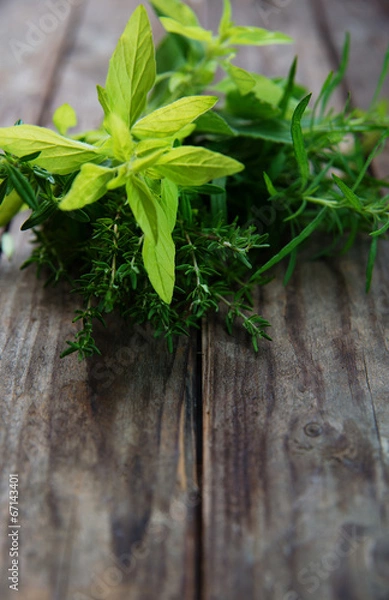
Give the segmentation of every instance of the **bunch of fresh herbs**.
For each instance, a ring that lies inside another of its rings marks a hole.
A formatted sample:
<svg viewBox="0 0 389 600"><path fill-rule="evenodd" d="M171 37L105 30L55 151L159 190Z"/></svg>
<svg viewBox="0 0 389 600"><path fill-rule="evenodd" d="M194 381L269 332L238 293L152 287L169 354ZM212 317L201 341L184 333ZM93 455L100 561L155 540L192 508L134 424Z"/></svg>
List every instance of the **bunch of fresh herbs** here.
<svg viewBox="0 0 389 600"><path fill-rule="evenodd" d="M295 82L296 60L286 78L271 79L233 65L238 46L290 43L285 34L233 24L229 0L224 0L224 9L217 34L202 28L194 12L180 0L150 0L167 33L155 51L148 15L142 5L135 9L110 61L105 88L96 88L104 116L100 129L70 137L67 132L77 121L74 110L67 104L57 109L52 120L58 132L21 122L0 130L0 226L6 225L22 208L31 210L21 229L35 231L35 247L28 262L49 273L51 283L66 278L83 301L75 319L83 324L62 355L78 352L80 358L99 352L93 337L93 322L113 310L136 323L151 322L156 335L165 336L171 349L175 334L187 333L207 313L225 303L228 330L238 318L250 335L256 350L259 338L267 338L268 322L252 310L252 289L268 280L268 270L285 257L290 257L285 280L291 277L301 244L317 230L332 235L331 251L342 252L350 249L360 231L371 235L371 250L367 262L367 289L370 284L378 240L389 228L388 196L381 191L387 183L374 177L370 165L389 135L389 123L385 104L378 99L389 65L389 50L369 111L362 112L347 105L338 113L328 108L333 93L342 80L348 61L349 39L345 44L340 70L329 75L314 106L309 109L310 94Z"/></svg>

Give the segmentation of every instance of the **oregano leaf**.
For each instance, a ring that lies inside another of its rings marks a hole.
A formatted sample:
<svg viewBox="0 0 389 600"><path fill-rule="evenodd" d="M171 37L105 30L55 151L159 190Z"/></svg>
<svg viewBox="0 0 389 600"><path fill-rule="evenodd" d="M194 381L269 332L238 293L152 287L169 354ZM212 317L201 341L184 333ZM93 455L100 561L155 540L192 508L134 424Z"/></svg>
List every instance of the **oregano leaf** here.
<svg viewBox="0 0 389 600"><path fill-rule="evenodd" d="M172 136L201 115L211 109L216 103L218 99L213 96L189 96L178 100L153 112L135 123L131 130L133 135L140 139L151 137L159 137Z"/></svg>
<svg viewBox="0 0 389 600"><path fill-rule="evenodd" d="M193 185L197 186L208 182L216 178L234 174L240 171L244 168L243 164L229 157L216 152L203 148L191 146L182 146L173 149L162 157L156 164L154 168L160 173L165 176L178 185Z"/></svg>
<svg viewBox="0 0 389 600"><path fill-rule="evenodd" d="M91 163L82 166L81 170L75 179L69 191L59 205L60 210L71 211L83 208L85 206L95 202L101 198L107 192L107 185L111 179L115 176L115 172L111 169L102 167Z"/></svg>
<svg viewBox="0 0 389 600"><path fill-rule="evenodd" d="M56 128L61 135L66 135L69 129L75 127L77 124L77 116L75 110L67 102L56 109L53 116L53 123Z"/></svg>
<svg viewBox="0 0 389 600"><path fill-rule="evenodd" d="M33 125L22 124L17 126L0 128L0 148L17 156L23 156L39 152L41 153L33 162L39 166L44 168L52 173L64 175L74 172L87 162L100 161L101 157L98 149L91 145L65 137L49 129Z"/></svg>
<svg viewBox="0 0 389 600"><path fill-rule="evenodd" d="M149 188L141 178L137 176L131 176L127 181L126 185L127 199L136 220L146 237L153 241L154 245L158 243L159 227L157 211L157 202Z"/></svg>
<svg viewBox="0 0 389 600"><path fill-rule="evenodd" d="M147 95L154 83L156 75L155 54L150 23L145 9L141 4L133 13L119 41L110 61L104 95L100 90L100 97L103 101L104 105L108 104L110 111L116 113L126 125L131 126L142 113L146 105Z"/></svg>

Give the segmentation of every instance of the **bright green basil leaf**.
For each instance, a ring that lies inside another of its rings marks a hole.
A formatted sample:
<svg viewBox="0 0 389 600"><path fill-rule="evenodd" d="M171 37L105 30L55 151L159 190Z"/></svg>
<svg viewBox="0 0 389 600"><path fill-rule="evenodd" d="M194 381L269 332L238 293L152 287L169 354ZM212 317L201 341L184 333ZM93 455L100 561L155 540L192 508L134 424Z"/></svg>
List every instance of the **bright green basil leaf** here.
<svg viewBox="0 0 389 600"><path fill-rule="evenodd" d="M201 185L208 182L213 179L237 173L243 169L244 165L237 161L231 158L218 153L203 148L190 146L181 146L172 150L161 158L155 166L155 170L179 185Z"/></svg>
<svg viewBox="0 0 389 600"><path fill-rule="evenodd" d="M18 212L19 212L23 205L23 201L14 189L10 194L5 197L0 206L0 227L6 226Z"/></svg>
<svg viewBox="0 0 389 600"><path fill-rule="evenodd" d="M52 173L66 175L79 169L81 165L87 162L91 162L101 160L98 149L93 146L68 138L62 136L55 132L45 128L33 125L26 125L22 125L5 128L0 128L0 148L15 155L20 156L31 154L35 152L40 152L39 157L34 161L37 165L46 169Z"/></svg>
<svg viewBox="0 0 389 600"><path fill-rule="evenodd" d="M274 44L281 44L290 43L294 40L288 36L282 33L269 31L265 29L247 26L235 26L229 29L229 43L232 45L253 45L258 46Z"/></svg>
<svg viewBox="0 0 389 600"><path fill-rule="evenodd" d="M209 111L198 118L195 122L196 126L196 130L203 133L207 133L223 135L234 136L236 135L234 131L228 124L222 116L217 113L213 111Z"/></svg>
<svg viewBox="0 0 389 600"><path fill-rule="evenodd" d="M145 182L137 176L133 176L127 179L126 188L128 202L136 220L146 237L153 241L154 244L157 244L159 232L158 213L157 215L158 203Z"/></svg>
<svg viewBox="0 0 389 600"><path fill-rule="evenodd" d="M177 34L181 35L190 39L210 43L212 40L212 31L206 30L199 26L189 26L183 25L178 21L174 19L165 17L161 17L160 20L162 24L166 31Z"/></svg>
<svg viewBox="0 0 389 600"><path fill-rule="evenodd" d="M119 41L110 61L106 83L105 94L100 91L100 96L104 103L108 103L110 111L116 113L126 125L131 126L144 110L148 93L154 84L156 75L155 54L150 23L145 9L141 4L133 13Z"/></svg>
<svg viewBox="0 0 389 600"><path fill-rule="evenodd" d="M58 131L62 135L66 135L68 130L73 127L77 126L77 116L75 110L69 104L65 103L59 107L55 111L52 119L54 125Z"/></svg>
<svg viewBox="0 0 389 600"><path fill-rule="evenodd" d="M82 166L81 170L73 182L69 191L59 205L60 210L70 211L79 209L100 199L106 192L108 183L114 176L114 170L105 168L91 163Z"/></svg>
<svg viewBox="0 0 389 600"><path fill-rule="evenodd" d="M170 232L173 231L177 218L178 202L178 190L177 185L168 179L164 178L161 183L161 205L164 212L166 216L168 226Z"/></svg>
<svg viewBox="0 0 389 600"><path fill-rule="evenodd" d="M160 137L171 136L193 121L202 114L206 112L214 106L218 99L213 96L189 96L178 100L153 112L137 122L132 128L132 134L141 139L151 137Z"/></svg>
<svg viewBox="0 0 389 600"><path fill-rule="evenodd" d="M248 72L244 69L231 64L226 66L227 73L228 72L238 89L241 94L244 95L248 93L253 89L256 84L254 77Z"/></svg>
<svg viewBox="0 0 389 600"><path fill-rule="evenodd" d="M188 6L179 0L150 0L150 2L157 11L159 15L160 14L173 18L179 22L184 25L190 26L194 26L198 25L198 20L196 15L192 9Z"/></svg>

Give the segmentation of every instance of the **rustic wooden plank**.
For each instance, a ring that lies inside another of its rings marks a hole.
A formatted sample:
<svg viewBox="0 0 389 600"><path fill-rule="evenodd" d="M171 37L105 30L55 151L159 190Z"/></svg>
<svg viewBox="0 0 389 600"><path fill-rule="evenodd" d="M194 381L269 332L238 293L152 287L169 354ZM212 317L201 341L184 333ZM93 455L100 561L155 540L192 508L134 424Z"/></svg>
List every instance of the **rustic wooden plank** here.
<svg viewBox="0 0 389 600"><path fill-rule="evenodd" d="M387 405L389 360L387 340L388 324L388 244L383 243L371 295L365 296L364 275L367 253L366 242L361 242L351 254L336 261L302 262L288 287L282 287L283 267L277 269L276 280L259 292L257 307L272 324L273 343L261 345L259 354L255 357L244 333L233 339L226 335L220 317L207 323L203 340L204 355L203 540L203 599L240 597L282 600L386 598L389 587L385 565L389 537L388 516L388 437L389 417ZM288 15L300 41L300 74L316 68L315 80L323 79L331 66L328 61L333 56L307 3L295 1L277 15ZM273 28L286 30L278 25L275 13ZM367 88L374 81L369 77L364 81ZM306 37L315 42L303 47ZM339 29L348 25L339 19Z"/></svg>
<svg viewBox="0 0 389 600"><path fill-rule="evenodd" d="M195 439L196 403L195 343L181 342L170 357L163 343L138 330L134 333L117 323L97 336L106 358L80 364L75 357L57 360L64 340L72 335L71 320L75 303L60 290L45 290L31 272L17 273L14 266L2 266L1 293L3 305L2 358L3 388L1 414L5 426L2 431L1 523L7 523L7 473L18 473L20 482L21 562L21 589L23 600L95 598L104 593L111 598L139 598L172 597L193 598L196 584L195 551L196 512L198 506ZM2 565L8 565L8 540L2 537ZM2 579L1 597L8 599L7 582Z"/></svg>
<svg viewBox="0 0 389 600"><path fill-rule="evenodd" d="M345 26L352 34L349 66L346 78L346 88L352 90L351 98L354 105L366 110L370 106L381 71L385 52L389 46L389 12L387 3L377 0L367 3L362 0L353 1L349 0L341 3L331 0L325 3L315 2L317 14L322 26L323 33L331 31L332 52L339 58L344 38ZM376 158L375 167L382 177L389 177L389 148L387 147L384 153ZM382 88L381 98L389 100L389 77L387 77ZM370 86L365 84L371 82Z"/></svg>
<svg viewBox="0 0 389 600"><path fill-rule="evenodd" d="M0 41L0 79L1 83L0 96L0 126L10 126L21 117L25 122L39 123L44 104L52 92L53 82L61 59L72 42L73 33L81 16L84 0L54 0L43 3L36 0L16 2L9 0L3 0L1 4Z"/></svg>
<svg viewBox="0 0 389 600"><path fill-rule="evenodd" d="M315 0L314 4L319 22L322 28L322 33L329 38L334 54L339 57L344 41L346 30L351 33L350 61L346 77L347 87L351 90L353 103L362 109L367 109L370 105L381 70L384 55L389 45L389 16L386 3L377 0L367 3L362 0L346 0L341 3L331 0L327 2L322 2ZM389 79L387 78L383 88L383 96L389 98Z"/></svg>
<svg viewBox="0 0 389 600"><path fill-rule="evenodd" d="M277 273L278 280L263 289L258 304L272 324L273 343L255 355L241 334L236 342L211 325L206 339L204 407L205 423L203 491L206 581L205 598L245 596L279 600L309 599L314 591L319 598L380 598L389 583L382 572L382 554L370 555L371 549L386 548L388 531L387 427L388 353L385 341L388 327L388 313L382 316L380 301L373 297L365 298L363 286L364 266L357 251L352 259L344 259L339 263L304 263L287 289L282 289L282 271ZM376 277L387 279L387 246ZM377 425L377 404L382 425Z"/></svg>
<svg viewBox="0 0 389 600"><path fill-rule="evenodd" d="M10 471L20 473L20 507L23 536L21 551L23 600L67 599L76 600L107 597L111 599L195 598L198 591L197 542L199 503L197 464L197 418L198 410L197 357L197 335L178 344L173 355L169 355L164 340L157 341L140 328L133 331L115 320L96 336L105 356L80 364L74 356L58 360L65 339L70 339L77 328L70 323L77 303L60 288L44 290L31 269L20 274L17 267L29 254L16 223L12 228L18 250L11 264L2 263L1 292L5 323L2 333L3 371L6 376L1 409L4 424L1 493L2 523L7 521L7 478ZM46 102L41 121L49 125L53 108L65 101L73 103L80 113L80 126L92 127L100 121L100 108L92 100L95 96L95 84L104 82L109 56L135 4L94 2L84 3L84 20L80 23L73 49L69 51L54 92ZM7 540L2 540L2 564L8 564ZM6 583L3 579L1 597L8 598Z"/></svg>

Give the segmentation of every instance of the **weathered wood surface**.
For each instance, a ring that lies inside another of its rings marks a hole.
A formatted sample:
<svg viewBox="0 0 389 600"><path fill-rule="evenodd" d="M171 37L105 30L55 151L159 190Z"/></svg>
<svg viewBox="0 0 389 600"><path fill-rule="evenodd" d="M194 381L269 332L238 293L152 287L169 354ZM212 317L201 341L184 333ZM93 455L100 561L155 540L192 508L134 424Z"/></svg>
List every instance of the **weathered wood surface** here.
<svg viewBox="0 0 389 600"><path fill-rule="evenodd" d="M337 261L304 262L297 270L289 287L282 288L282 269L275 281L261 290L256 304L272 324L273 343L263 347L256 358L244 339L232 340L224 334L218 318L209 321L204 333L204 374L203 531L204 599L245 597L265 600L352 599L389 598L388 558L389 536L389 463L388 440L389 425L388 284L388 246L383 246L371 296L364 293L364 267L368 250L363 242L352 254ZM353 33L352 65L344 88L361 104L367 107L380 71L383 53L388 42L389 20L378 4L359 2L334 2L291 2L274 16L271 24L297 37L305 82L317 92L327 72L337 66L346 29ZM380 165L387 175L387 162Z"/></svg>
<svg viewBox="0 0 389 600"><path fill-rule="evenodd" d="M383 244L370 296L364 294L365 243L339 261L303 262L286 290L277 280L258 292L258 306L272 324L273 344L264 344L256 357L243 334L227 337L218 318L204 324L202 344L196 335L179 343L172 357L147 332L124 330L120 323L98 335L105 356L80 365L75 357L57 360L64 341L75 331L70 321L76 304L59 290L44 290L32 271L17 270L29 253L28 242L13 226L19 248L12 263L1 263L1 458L0 509L2 527L0 597L9 600L5 571L8 567L8 473L19 472L22 562L20 599L25 600L155 600L234 600L241 597L257 600L387 600L389 596L388 560L389 458L389 332L388 247ZM109 54L136 2L89 0L64 2L66 16L18 63L9 40L25 42L29 24L51 11L39 1L0 2L0 122L7 125L22 116L25 121L48 124L54 107L68 100L80 111L81 127L93 127L99 118L94 85L104 80ZM345 29L355 38L347 86L365 107L378 74L389 31L387 6L377 1L289 0L268 2L232 0L236 21L288 31L297 41L293 47L269 48L245 54L245 66L278 75L286 73L294 54L300 54L300 79L317 93L329 69L336 66ZM222 3L198 2L191 3L212 26Z"/></svg>

